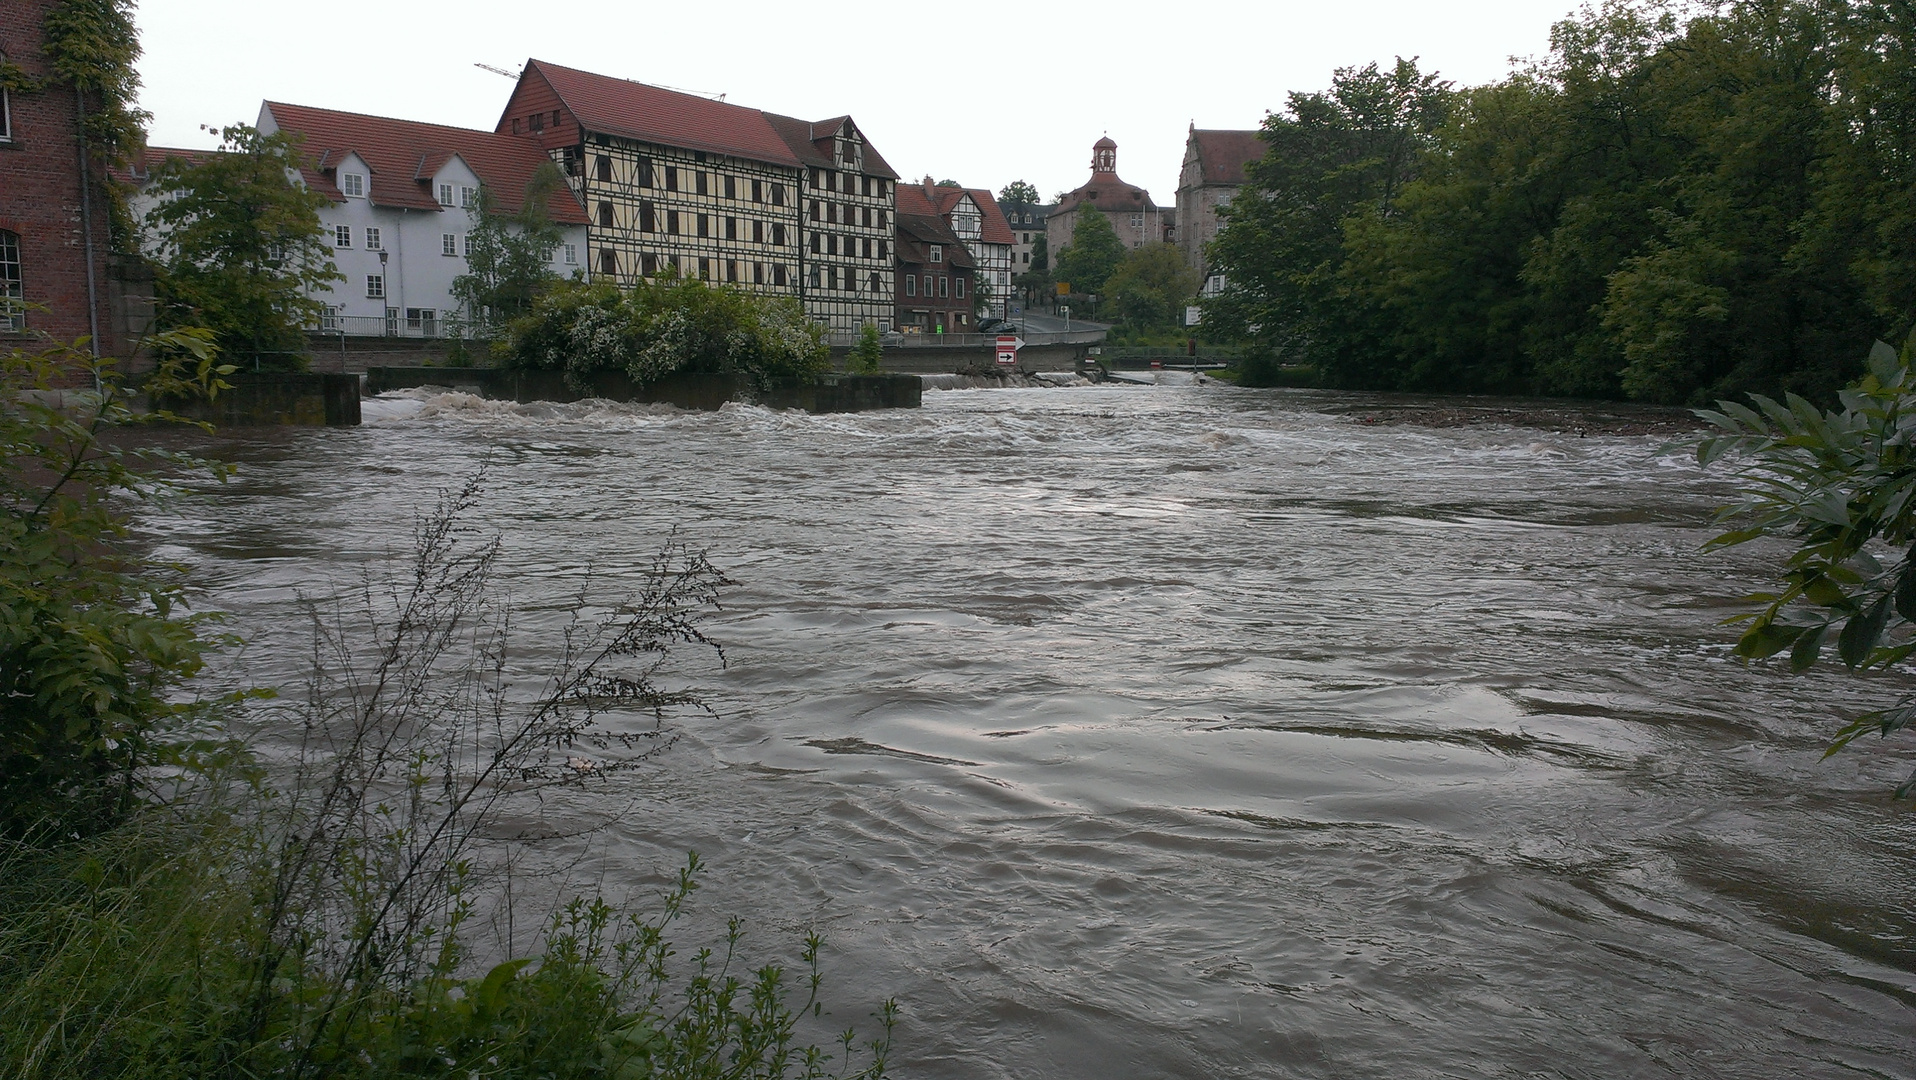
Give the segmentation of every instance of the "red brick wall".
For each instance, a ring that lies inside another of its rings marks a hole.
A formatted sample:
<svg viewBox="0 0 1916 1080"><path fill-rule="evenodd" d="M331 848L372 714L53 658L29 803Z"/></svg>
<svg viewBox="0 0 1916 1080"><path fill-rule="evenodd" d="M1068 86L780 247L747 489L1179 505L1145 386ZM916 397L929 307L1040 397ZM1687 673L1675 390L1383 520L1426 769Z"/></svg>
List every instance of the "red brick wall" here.
<svg viewBox="0 0 1916 1080"><path fill-rule="evenodd" d="M19 234L24 300L47 309L26 312L28 329L63 342L91 333L77 133L77 110L73 88L47 79L50 67L42 52L41 21L53 0L6 0L0 4L0 49L10 61L49 84L39 93L11 93L12 140L0 143L0 228ZM92 209L95 295L103 355L118 350L106 307L107 208L96 189ZM22 342L21 336L0 332L0 349Z"/></svg>

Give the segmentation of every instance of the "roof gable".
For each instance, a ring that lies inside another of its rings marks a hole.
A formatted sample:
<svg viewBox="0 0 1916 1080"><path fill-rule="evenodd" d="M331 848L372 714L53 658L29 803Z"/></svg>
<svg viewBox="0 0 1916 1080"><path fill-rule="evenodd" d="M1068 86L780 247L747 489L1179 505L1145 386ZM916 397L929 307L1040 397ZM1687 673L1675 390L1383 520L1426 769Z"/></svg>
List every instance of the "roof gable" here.
<svg viewBox="0 0 1916 1080"><path fill-rule="evenodd" d="M1189 135L1198 159L1202 184L1241 185L1245 183L1247 166L1263 157L1266 147L1257 130L1194 130Z"/></svg>
<svg viewBox="0 0 1916 1080"><path fill-rule="evenodd" d="M534 60L528 61L520 83L535 77L543 80L584 130L658 144L704 151L795 168L800 166L799 158L762 112L695 95ZM500 125L508 123L510 106Z"/></svg>

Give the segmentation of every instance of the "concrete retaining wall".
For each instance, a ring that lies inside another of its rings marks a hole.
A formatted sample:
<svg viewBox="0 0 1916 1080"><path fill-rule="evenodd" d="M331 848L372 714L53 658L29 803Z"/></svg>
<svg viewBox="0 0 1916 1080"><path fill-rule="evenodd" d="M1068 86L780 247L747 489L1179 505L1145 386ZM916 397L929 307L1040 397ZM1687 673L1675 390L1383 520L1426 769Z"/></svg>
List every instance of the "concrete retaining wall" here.
<svg viewBox="0 0 1916 1080"><path fill-rule="evenodd" d="M516 371L494 368L413 367L375 367L367 372L368 393L431 385L443 386L499 400L568 402L590 397L617 401L670 404L686 409L712 411L733 400L752 400L776 408L794 408L816 413L865 411L870 409L919 407L922 399L922 381L911 375L856 376L830 373L807 380L779 381L761 390L730 375L675 374L646 384L637 383L620 373L601 373L590 378L582 390L567 383L563 373L550 371Z"/></svg>
<svg viewBox="0 0 1916 1080"><path fill-rule="evenodd" d="M264 374L237 373L226 377L232 388L222 391L214 400L166 398L156 402L156 406L188 418L209 422L218 427L241 427L279 425L308 426L355 426L361 422L359 379L353 375L310 373Z"/></svg>

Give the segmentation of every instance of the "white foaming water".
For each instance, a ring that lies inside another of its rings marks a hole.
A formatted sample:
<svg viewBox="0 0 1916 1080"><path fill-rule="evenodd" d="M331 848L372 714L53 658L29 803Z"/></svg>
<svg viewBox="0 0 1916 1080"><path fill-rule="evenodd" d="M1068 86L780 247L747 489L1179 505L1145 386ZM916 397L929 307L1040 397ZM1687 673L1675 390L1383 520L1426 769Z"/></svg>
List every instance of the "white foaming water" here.
<svg viewBox="0 0 1916 1080"><path fill-rule="evenodd" d="M886 994L904 1002L899 1074L920 1078L1515 1075L1909 1076L1909 1010L1916 999L1911 818L1884 805L1909 757L1876 742L1822 763L1835 700L1866 708L1899 688L1728 663L1726 616L1775 551L1699 552L1726 488L1650 438L1578 437L1518 428L1371 426L1325 414L1340 395L1189 387L940 391L922 409L824 417L733 405L711 414L594 402L525 406L425 391L375 399L362 429L250 435L212 447L240 462L240 479L146 526L166 555L191 565L251 644L230 665L233 680L295 682L304 631L286 596L340 582L405 550L416 507L483 466L488 489L473 524L499 532L522 635L513 660L530 681L551 661L568 601L585 582L609 601L674 529L737 579L712 627L730 666L690 671L718 715L679 720L680 741L645 775L547 804L542 825L617 819L582 851L593 886L643 900L689 847L711 863L699 910L745 915L765 946L819 929L838 1023L851 1023Z"/></svg>

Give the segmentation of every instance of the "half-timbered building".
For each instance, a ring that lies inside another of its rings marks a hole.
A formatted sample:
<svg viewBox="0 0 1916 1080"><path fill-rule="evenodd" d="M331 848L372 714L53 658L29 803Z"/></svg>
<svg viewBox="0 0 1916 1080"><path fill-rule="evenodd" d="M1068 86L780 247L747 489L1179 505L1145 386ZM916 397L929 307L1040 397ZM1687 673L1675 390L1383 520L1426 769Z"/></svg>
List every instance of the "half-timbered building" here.
<svg viewBox="0 0 1916 1080"><path fill-rule="evenodd" d="M902 186L898 200L900 214L935 216L943 220L967 247L984 290L976 296L978 309L987 317L1005 318L1011 293L1015 236L990 191L936 184L928 176L921 184Z"/></svg>
<svg viewBox="0 0 1916 1080"><path fill-rule="evenodd" d="M849 117L810 123L683 92L530 60L497 125L498 132L532 137L560 164L587 211L589 261L596 277L626 284L668 272L802 301L808 314L838 332L854 332L867 320L889 328L891 288L890 222L895 215L895 175Z"/></svg>

